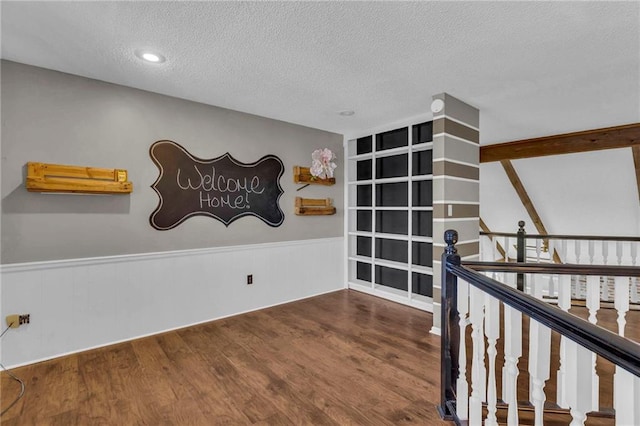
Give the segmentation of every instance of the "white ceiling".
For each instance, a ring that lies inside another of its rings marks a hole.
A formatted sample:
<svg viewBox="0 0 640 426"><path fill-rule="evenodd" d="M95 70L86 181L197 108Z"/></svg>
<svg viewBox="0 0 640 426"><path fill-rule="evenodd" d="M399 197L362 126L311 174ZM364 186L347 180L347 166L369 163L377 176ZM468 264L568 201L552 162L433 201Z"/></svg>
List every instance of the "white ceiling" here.
<svg viewBox="0 0 640 426"><path fill-rule="evenodd" d="M483 144L633 122L640 120L640 2L17 2L1 1L2 58L349 135L390 122L428 113L432 94L447 92L481 109L481 139ZM134 56L135 49L152 48L169 58L163 65L147 65ZM355 109L353 117L338 116L338 110Z"/></svg>

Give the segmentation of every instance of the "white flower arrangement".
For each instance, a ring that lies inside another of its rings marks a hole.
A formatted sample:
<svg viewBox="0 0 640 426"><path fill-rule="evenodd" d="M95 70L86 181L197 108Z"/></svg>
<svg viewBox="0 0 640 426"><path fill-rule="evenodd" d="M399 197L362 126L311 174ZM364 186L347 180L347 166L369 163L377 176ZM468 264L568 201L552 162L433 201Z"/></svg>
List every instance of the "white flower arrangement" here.
<svg viewBox="0 0 640 426"><path fill-rule="evenodd" d="M312 154L312 163L310 170L311 175L316 178L323 179L332 178L334 174L334 170L338 167L334 161L336 158L335 154L328 148L323 149L316 149Z"/></svg>

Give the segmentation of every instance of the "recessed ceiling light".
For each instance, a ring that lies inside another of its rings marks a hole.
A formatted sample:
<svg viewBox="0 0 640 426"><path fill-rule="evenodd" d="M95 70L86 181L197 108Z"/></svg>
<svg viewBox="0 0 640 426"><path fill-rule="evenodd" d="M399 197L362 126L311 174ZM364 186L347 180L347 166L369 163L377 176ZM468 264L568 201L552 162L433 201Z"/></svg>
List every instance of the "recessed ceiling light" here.
<svg viewBox="0 0 640 426"><path fill-rule="evenodd" d="M139 50L135 52L137 57L147 62L154 63L161 63L166 61L165 57L158 53L144 50Z"/></svg>
<svg viewBox="0 0 640 426"><path fill-rule="evenodd" d="M342 116L353 116L355 113L355 111L351 110L343 110L345 111L340 111L338 114Z"/></svg>

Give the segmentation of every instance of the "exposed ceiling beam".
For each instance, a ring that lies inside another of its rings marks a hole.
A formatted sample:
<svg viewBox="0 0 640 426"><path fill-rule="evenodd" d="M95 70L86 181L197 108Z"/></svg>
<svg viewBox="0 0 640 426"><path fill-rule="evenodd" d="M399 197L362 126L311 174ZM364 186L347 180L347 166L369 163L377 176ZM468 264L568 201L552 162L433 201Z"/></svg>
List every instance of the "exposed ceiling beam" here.
<svg viewBox="0 0 640 426"><path fill-rule="evenodd" d="M608 149L622 148L640 145L640 123L625 125L557 135L523 140L493 145L480 146L480 163L526 158L584 152Z"/></svg>
<svg viewBox="0 0 640 426"><path fill-rule="evenodd" d="M534 225L539 233L544 235L548 233L527 192L512 164L509 160L502 160L501 163L512 185L526 210L532 220Z"/></svg>
<svg viewBox="0 0 640 426"><path fill-rule="evenodd" d="M508 259L505 250L500 243L500 242L496 241L496 248L502 257L504 261L508 262ZM481 217L479 220L481 230L488 233L492 232L490 230ZM489 236L489 240L493 241L493 236Z"/></svg>
<svg viewBox="0 0 640 426"><path fill-rule="evenodd" d="M536 228L539 235L548 235L548 233L527 192L512 164L509 160L501 160L501 163L512 185ZM555 263L562 263L557 251L554 248L553 259ZM545 241L545 246L548 246L548 241Z"/></svg>
<svg viewBox="0 0 640 426"><path fill-rule="evenodd" d="M640 146L632 146L632 151L635 169L636 179L638 192L639 196L639 201L640 199Z"/></svg>

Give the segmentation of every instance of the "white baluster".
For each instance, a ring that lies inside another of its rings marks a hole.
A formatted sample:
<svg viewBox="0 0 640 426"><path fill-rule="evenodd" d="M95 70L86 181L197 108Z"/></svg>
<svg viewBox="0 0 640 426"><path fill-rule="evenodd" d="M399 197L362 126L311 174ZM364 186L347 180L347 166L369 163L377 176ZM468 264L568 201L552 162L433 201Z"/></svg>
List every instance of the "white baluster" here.
<svg viewBox="0 0 640 426"><path fill-rule="evenodd" d="M534 426L543 426L543 421L544 405L546 398L544 391L545 382L549 379L550 368L551 336L551 329L530 318L529 369L530 378L532 383L531 388L531 401L534 406L535 414Z"/></svg>
<svg viewBox="0 0 640 426"><path fill-rule="evenodd" d="M640 390L640 378L616 365L616 371L614 375L614 396L615 424L620 426L635 425L640 425Z"/></svg>
<svg viewBox="0 0 640 426"><path fill-rule="evenodd" d="M469 426L482 425L482 403L484 399L484 393L486 389L483 371L485 370L484 356L483 321L483 316L484 300L483 293L475 287L470 287L470 316L472 331L472 343L473 351L472 358L471 383L472 389L471 396L469 400Z"/></svg>
<svg viewBox="0 0 640 426"><path fill-rule="evenodd" d="M587 293L586 301L586 305L589 311L589 320L592 324L596 324L597 320L596 316L598 311L600 307L600 277L591 275L586 277Z"/></svg>
<svg viewBox="0 0 640 426"><path fill-rule="evenodd" d="M630 247L631 259L632 265L634 266L636 265L638 250L638 246L636 242L629 242Z"/></svg>
<svg viewBox="0 0 640 426"><path fill-rule="evenodd" d="M459 314L459 336L460 340L459 345L459 374L456 383L456 411L459 419L465 421L468 417L469 391L469 387L466 375L467 356L466 353L466 330L469 323L468 313L469 311L469 284L459 278L458 283L458 298L457 307Z"/></svg>
<svg viewBox="0 0 640 426"><path fill-rule="evenodd" d="M608 261L608 255L609 241L602 241L602 250L603 260L603 264L606 265Z"/></svg>
<svg viewBox="0 0 640 426"><path fill-rule="evenodd" d="M536 262L536 263L540 263L540 256L541 254L542 240L538 238L535 241Z"/></svg>
<svg viewBox="0 0 640 426"><path fill-rule="evenodd" d="M618 264L621 265L622 263L623 250L623 246L621 241L616 241L616 255Z"/></svg>
<svg viewBox="0 0 640 426"><path fill-rule="evenodd" d="M618 335L625 336L625 329L626 321L625 316L629 309L629 277L615 277L615 290L614 305L618 314L617 320L618 326Z"/></svg>
<svg viewBox="0 0 640 426"><path fill-rule="evenodd" d="M567 390L566 395L569 405L572 418L571 426L583 426L586 419L586 413L592 410L592 380L584 371L590 368L592 360L592 353L571 340L566 338L567 358L572 360L567 366Z"/></svg>
<svg viewBox="0 0 640 426"><path fill-rule="evenodd" d="M576 262L574 263L579 264L580 264L581 246L581 241L579 240L575 240L574 243L574 251Z"/></svg>
<svg viewBox="0 0 640 426"><path fill-rule="evenodd" d="M543 325L531 318L529 322L529 369L530 381L529 386L530 398L535 410L535 426L543 426L544 403L546 399L544 392L544 387L545 383L549 378L549 366L551 355L551 330L547 327ZM539 275L532 274L530 281L531 283L531 295L536 298L542 300L542 286L539 281Z"/></svg>
<svg viewBox="0 0 640 426"><path fill-rule="evenodd" d="M559 283L558 288L558 307L562 309L563 311L568 312L571 306L571 275L560 275L558 278Z"/></svg>
<svg viewBox="0 0 640 426"><path fill-rule="evenodd" d="M589 264L593 264L594 262L595 243L593 240L589 240L588 243L588 250L589 260Z"/></svg>
<svg viewBox="0 0 640 426"><path fill-rule="evenodd" d="M500 305L499 300L485 293L485 334L488 344L487 350L489 371L488 372L487 397L487 409L488 413L485 422L485 426L498 426L496 415L497 407L497 397L496 374L495 361L497 353L496 344L500 334Z"/></svg>
<svg viewBox="0 0 640 426"><path fill-rule="evenodd" d="M502 390L501 399L506 402L507 398L506 388L507 372L507 368L505 364L502 370ZM515 274L507 273L503 273L502 276L502 282L507 285L513 288L516 288L515 280L512 278ZM508 338L505 338L505 348L507 343ZM507 335L506 326L505 327L505 336ZM505 310L507 307L507 305L503 305ZM505 361L506 359L506 351L505 353Z"/></svg>
<svg viewBox="0 0 640 426"><path fill-rule="evenodd" d="M566 372L567 368L566 364L568 359L567 358L566 337L560 335L560 342L559 357L560 361L559 369L557 373L557 404L563 408L568 408L568 401L566 397L567 389L567 376ZM567 275L561 275L558 279L559 283L558 288L558 307L567 313L571 306L571 276Z"/></svg>
<svg viewBox="0 0 640 426"><path fill-rule="evenodd" d="M538 299L542 300L543 296L543 286L541 285L542 281L542 277L537 274L527 274L527 282L530 283L530 294Z"/></svg>
<svg viewBox="0 0 640 426"><path fill-rule="evenodd" d="M522 313L504 304L504 320L505 324L504 333L504 344L505 364L503 370L503 399L508 405L508 409L507 422L508 426L518 426L517 385L517 380L519 372L518 365L519 359L522 354Z"/></svg>
<svg viewBox="0 0 640 426"><path fill-rule="evenodd" d="M597 324L597 313L600 307L600 276L587 276L587 283L586 281L587 290L586 305L589 312L589 322L595 325ZM591 370L593 395L592 396L592 408L595 412L599 410L599 378L596 371L596 354L592 353L592 366Z"/></svg>
<svg viewBox="0 0 640 426"><path fill-rule="evenodd" d="M553 275L549 275L547 286L547 293L550 299L556 296L556 292L554 276Z"/></svg>

